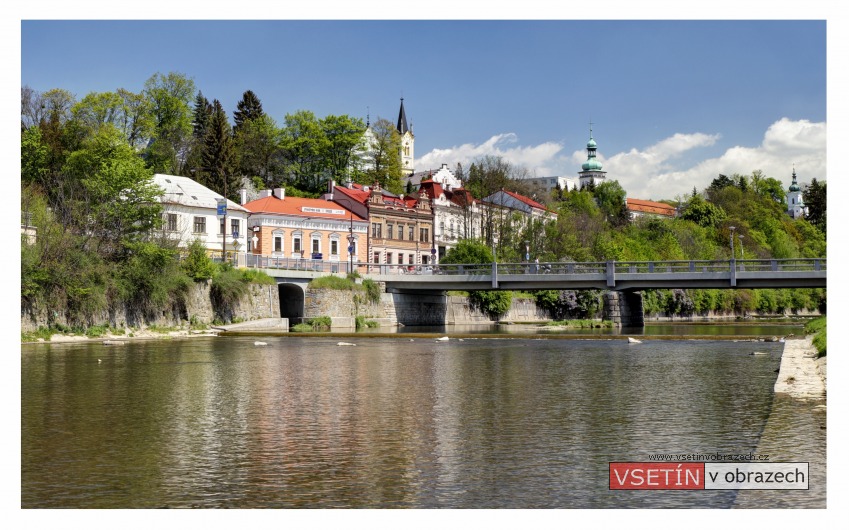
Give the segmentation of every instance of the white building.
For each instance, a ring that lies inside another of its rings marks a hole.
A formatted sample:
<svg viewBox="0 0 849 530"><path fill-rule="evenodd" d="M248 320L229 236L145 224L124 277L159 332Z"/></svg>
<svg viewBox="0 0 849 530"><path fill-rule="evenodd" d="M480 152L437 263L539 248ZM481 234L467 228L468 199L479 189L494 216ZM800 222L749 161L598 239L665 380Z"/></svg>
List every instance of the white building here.
<svg viewBox="0 0 849 530"><path fill-rule="evenodd" d="M561 176L552 176L548 177L530 177L521 180L531 183L547 192L551 192L559 187L561 191L571 191L578 188L578 180Z"/></svg>
<svg viewBox="0 0 849 530"><path fill-rule="evenodd" d="M442 169L430 179L420 182L420 192L424 192L431 200L431 207L433 211L433 217L434 247L438 253L437 260L441 258L462 239L474 239L483 237L481 207L480 203L472 196L470 192L460 186L460 181L455 178L444 163Z"/></svg>
<svg viewBox="0 0 849 530"><path fill-rule="evenodd" d="M247 226L249 211L232 201L226 200L226 220L218 217L218 202L225 197L187 177L159 174L154 174L153 181L164 190L161 199L164 210L163 230L167 236L178 241L180 247L184 248L197 238L203 243L211 257L220 258L223 246L228 259L240 266L246 264L245 255L248 249Z"/></svg>

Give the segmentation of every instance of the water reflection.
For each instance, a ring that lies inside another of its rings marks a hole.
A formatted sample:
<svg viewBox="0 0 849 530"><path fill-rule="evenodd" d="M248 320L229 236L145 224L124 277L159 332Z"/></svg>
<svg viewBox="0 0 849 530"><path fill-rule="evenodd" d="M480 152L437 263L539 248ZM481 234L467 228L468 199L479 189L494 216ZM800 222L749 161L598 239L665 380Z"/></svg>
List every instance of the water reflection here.
<svg viewBox="0 0 849 530"><path fill-rule="evenodd" d="M356 346L338 346L335 338L268 337L266 347L255 347L251 337L235 337L140 343L112 349L98 345L24 346L22 357L22 507L465 507L731 507L735 492L610 492L607 483L608 462L646 460L651 453L712 452L746 453L756 449L773 401L772 388L782 349L778 342L757 345L767 356L750 356L751 344L722 341L649 341L637 345L605 340L472 339L447 341L389 336L355 339ZM804 457L807 441L793 446Z"/></svg>

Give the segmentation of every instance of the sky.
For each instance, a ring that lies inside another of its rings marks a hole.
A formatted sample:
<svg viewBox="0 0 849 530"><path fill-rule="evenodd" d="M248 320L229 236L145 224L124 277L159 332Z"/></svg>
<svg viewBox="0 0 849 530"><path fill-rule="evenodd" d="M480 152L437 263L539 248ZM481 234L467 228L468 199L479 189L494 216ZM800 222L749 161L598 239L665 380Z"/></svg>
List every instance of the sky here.
<svg viewBox="0 0 849 530"><path fill-rule="evenodd" d="M41 92L61 87L81 98L89 93L126 89L140 93L146 80L156 73L178 72L190 78L209 100L218 99L231 116L244 92L251 89L260 99L264 110L282 127L286 114L308 109L321 118L330 114L397 121L401 97L415 136L415 170L420 171L460 163L466 167L478 157L495 154L539 177L559 175L575 178L585 158L591 128L607 178L617 180L632 198L667 200L707 187L718 174L750 174L757 169L789 185L794 166L801 183L827 179L826 156L826 20L162 20L21 20L21 83Z"/></svg>

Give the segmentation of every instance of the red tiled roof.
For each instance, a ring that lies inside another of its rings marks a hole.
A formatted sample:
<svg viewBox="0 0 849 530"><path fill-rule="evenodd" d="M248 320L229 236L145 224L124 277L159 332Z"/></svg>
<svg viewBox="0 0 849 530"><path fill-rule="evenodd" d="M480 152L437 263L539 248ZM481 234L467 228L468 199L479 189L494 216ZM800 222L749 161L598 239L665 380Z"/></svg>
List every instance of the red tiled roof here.
<svg viewBox="0 0 849 530"><path fill-rule="evenodd" d="M657 202L638 199L627 198L626 201L627 209L630 211L662 215L671 217L675 216L676 209L674 207L664 203Z"/></svg>
<svg viewBox="0 0 849 530"><path fill-rule="evenodd" d="M351 219L359 221L365 220L336 203L324 200L311 198L287 197L283 200L273 196L269 196L246 203L243 207L254 213L265 213L308 217L347 220Z"/></svg>
<svg viewBox="0 0 849 530"><path fill-rule="evenodd" d="M516 199L534 208L544 210L548 210L545 206L529 198L514 192L502 190L507 194Z"/></svg>

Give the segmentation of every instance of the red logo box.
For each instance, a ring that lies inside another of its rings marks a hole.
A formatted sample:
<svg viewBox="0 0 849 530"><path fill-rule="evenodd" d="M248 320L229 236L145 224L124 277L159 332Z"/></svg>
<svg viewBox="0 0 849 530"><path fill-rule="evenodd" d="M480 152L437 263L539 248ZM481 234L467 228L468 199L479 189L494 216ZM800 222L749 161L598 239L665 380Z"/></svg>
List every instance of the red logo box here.
<svg viewBox="0 0 849 530"><path fill-rule="evenodd" d="M609 490L698 490L705 489L705 468L702 462L677 463L667 462L610 462L609 467Z"/></svg>

